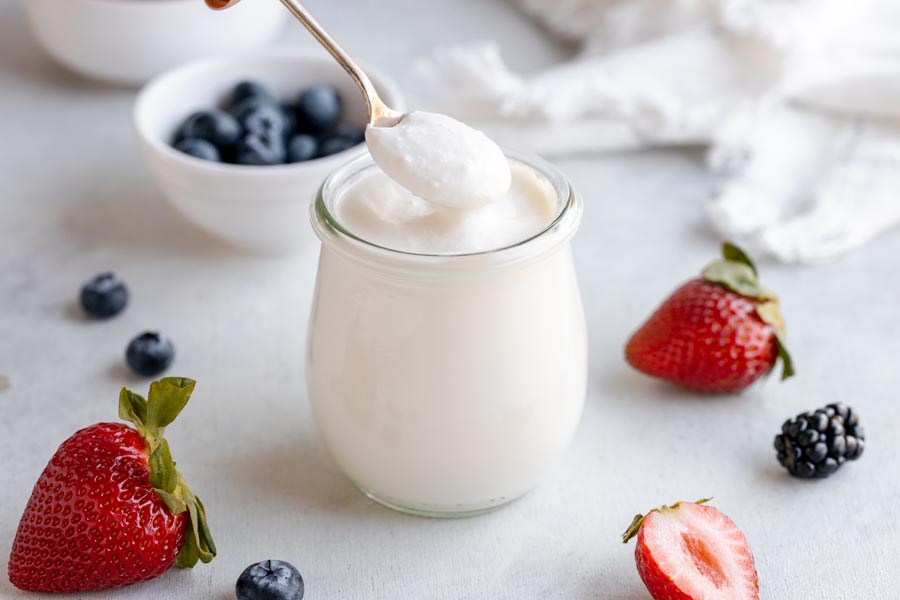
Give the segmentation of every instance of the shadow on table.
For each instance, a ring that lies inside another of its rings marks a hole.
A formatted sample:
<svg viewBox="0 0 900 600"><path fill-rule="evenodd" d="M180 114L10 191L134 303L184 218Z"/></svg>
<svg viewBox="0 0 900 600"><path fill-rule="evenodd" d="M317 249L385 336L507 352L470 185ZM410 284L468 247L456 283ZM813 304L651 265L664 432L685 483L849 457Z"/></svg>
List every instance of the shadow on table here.
<svg viewBox="0 0 900 600"><path fill-rule="evenodd" d="M67 192L68 201L64 206L60 225L68 242L88 250L109 247L128 255L177 256L192 255L196 257L217 259L230 256L240 256L239 252L193 226L170 207L154 184L145 178L120 173L118 177L86 178L81 174L69 180Z"/></svg>
<svg viewBox="0 0 900 600"><path fill-rule="evenodd" d="M634 580L633 584L629 584L629 589L623 593L621 590L621 584L615 584L616 591L610 590L611 585L608 576L598 575L591 580L586 582L583 590L580 590L572 597L581 600L652 600L650 594L642 584L636 572L633 572Z"/></svg>
<svg viewBox="0 0 900 600"><path fill-rule="evenodd" d="M670 408L673 404L688 405L707 405L713 403L732 402L736 403L753 402L758 393L759 386L754 386L739 394L703 394L643 375L626 365L623 360L623 364L609 365L592 373L590 386L603 390L603 395L610 398L618 398L629 402L650 405L662 405Z"/></svg>
<svg viewBox="0 0 900 600"><path fill-rule="evenodd" d="M367 514L373 511L389 512L366 498L340 471L329 455L320 438L313 433L305 435L299 433L295 435L285 435L276 439L261 439L254 449L235 455L221 457L227 462L222 472L228 474L234 497L247 496L247 502L264 496L266 504L271 507L285 505L286 509Z"/></svg>

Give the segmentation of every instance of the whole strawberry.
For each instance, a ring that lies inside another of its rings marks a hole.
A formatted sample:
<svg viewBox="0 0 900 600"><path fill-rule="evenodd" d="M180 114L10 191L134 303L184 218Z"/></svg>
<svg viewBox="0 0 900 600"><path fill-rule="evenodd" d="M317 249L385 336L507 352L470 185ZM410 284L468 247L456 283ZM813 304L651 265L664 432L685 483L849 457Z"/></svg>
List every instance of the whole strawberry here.
<svg viewBox="0 0 900 600"><path fill-rule="evenodd" d="M653 510L646 515L637 515L622 537L624 544L637 535L635 560L638 573L654 600L754 600L759 598L759 587L754 558L744 535L727 516L713 507L703 505L709 500L701 500L695 503L680 502Z"/></svg>
<svg viewBox="0 0 900 600"><path fill-rule="evenodd" d="M689 281L676 290L632 336L625 348L626 359L635 368L642 372L700 392L715 393L731 393L740 391L771 371L780 357L783 363L782 380L794 375L792 362L784 343L784 327L776 295L760 285L755 267L745 253L735 246L725 242L723 246L724 258L716 261L707 267L700 278Z"/></svg>
<svg viewBox="0 0 900 600"><path fill-rule="evenodd" d="M134 423L135 429L122 424L102 423L80 430L61 445L37 481L19 524L8 564L9 580L18 588L31 591L66 593L88 591L123 586L160 576L176 562L181 567L191 568L199 560L209 562L217 553L206 522L205 509L176 469L162 430L175 419L187 403L196 382L183 378L167 378L151 383L148 400L123 388L119 400L119 417Z"/></svg>

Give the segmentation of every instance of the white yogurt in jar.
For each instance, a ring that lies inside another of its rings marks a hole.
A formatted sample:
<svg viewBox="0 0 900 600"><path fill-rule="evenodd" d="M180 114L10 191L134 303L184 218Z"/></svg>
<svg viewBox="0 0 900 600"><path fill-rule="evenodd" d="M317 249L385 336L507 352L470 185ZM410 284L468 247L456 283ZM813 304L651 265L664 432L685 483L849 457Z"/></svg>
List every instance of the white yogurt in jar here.
<svg viewBox="0 0 900 600"><path fill-rule="evenodd" d="M506 171L511 173L511 183L500 197L481 207L469 209L449 208L417 196L379 170L375 170L357 181L341 195L335 206L336 219L350 232L367 241L390 249L421 254L459 254L488 251L509 246L536 235L551 221L557 209L556 196L551 184L529 167L517 162L507 163L504 157Z"/></svg>
<svg viewBox="0 0 900 600"><path fill-rule="evenodd" d="M580 221L581 204L560 175L546 163L503 159L511 175L509 188L481 208L460 209L426 200L398 184L372 164L371 157L361 157L328 178L313 210L313 226L322 243L307 349L307 380L310 401L318 428L337 465L370 497L401 510L436 515L472 513L499 506L529 491L562 455L577 427L584 401L587 377L587 334L569 242Z"/></svg>

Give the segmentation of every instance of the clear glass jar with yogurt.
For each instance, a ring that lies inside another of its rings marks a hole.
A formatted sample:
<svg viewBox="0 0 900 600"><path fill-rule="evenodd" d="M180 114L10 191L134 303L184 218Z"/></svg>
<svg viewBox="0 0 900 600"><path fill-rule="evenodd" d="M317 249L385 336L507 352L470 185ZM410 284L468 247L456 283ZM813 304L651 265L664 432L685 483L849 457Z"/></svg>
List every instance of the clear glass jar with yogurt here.
<svg viewBox="0 0 900 600"><path fill-rule="evenodd" d="M340 217L338 201L377 168L366 154L333 173L324 183L312 209L312 224L322 244L307 347L308 392L317 427L337 465L370 498L401 511L438 517L472 514L502 505L529 491L562 455L574 433L582 413L587 381L587 335L570 245L581 219L582 201L559 171L540 159L507 153L513 168L529 171L547 194L550 207L547 224L533 235L497 249L471 252L426 252L390 249L365 238Z"/></svg>

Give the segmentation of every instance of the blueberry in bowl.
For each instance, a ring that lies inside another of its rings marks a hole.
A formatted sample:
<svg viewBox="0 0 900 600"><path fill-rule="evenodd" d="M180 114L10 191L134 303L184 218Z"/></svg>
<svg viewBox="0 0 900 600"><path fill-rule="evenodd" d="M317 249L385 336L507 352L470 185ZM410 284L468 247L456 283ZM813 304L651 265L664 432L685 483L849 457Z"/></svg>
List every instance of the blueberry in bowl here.
<svg viewBox="0 0 900 600"><path fill-rule="evenodd" d="M298 122L298 126L301 131L317 134L326 134L339 124L342 104L340 96L332 86L315 84L302 91L299 96L296 103L296 111Z"/></svg>
<svg viewBox="0 0 900 600"><path fill-rule="evenodd" d="M253 99L261 101L274 102L275 100L270 91L262 84L256 81L249 80L245 80L238 83L231 91L226 101L226 105L230 110L238 106L246 100Z"/></svg>
<svg viewBox="0 0 900 600"><path fill-rule="evenodd" d="M186 137L175 143L174 148L188 155L205 160L217 162L222 160L222 156L217 146L206 139L194 137Z"/></svg>
<svg viewBox="0 0 900 600"><path fill-rule="evenodd" d="M319 141L316 137L309 134L297 134L289 140L287 149L288 155L288 162L301 162L311 160L319 155Z"/></svg>
<svg viewBox="0 0 900 600"><path fill-rule="evenodd" d="M177 128L172 145L175 149L193 157L208 161L253 166L267 166L308 161L346 151L364 142L364 127L343 120L343 103L339 92L332 85L320 83L309 85L300 92L295 102L281 102L267 86L255 80L243 80L232 87L218 106L192 113Z"/></svg>
<svg viewBox="0 0 900 600"><path fill-rule="evenodd" d="M183 123L176 133L175 142L190 138L208 141L221 151L235 145L241 137L242 130L241 126L235 117L223 111L215 110L193 112Z"/></svg>

